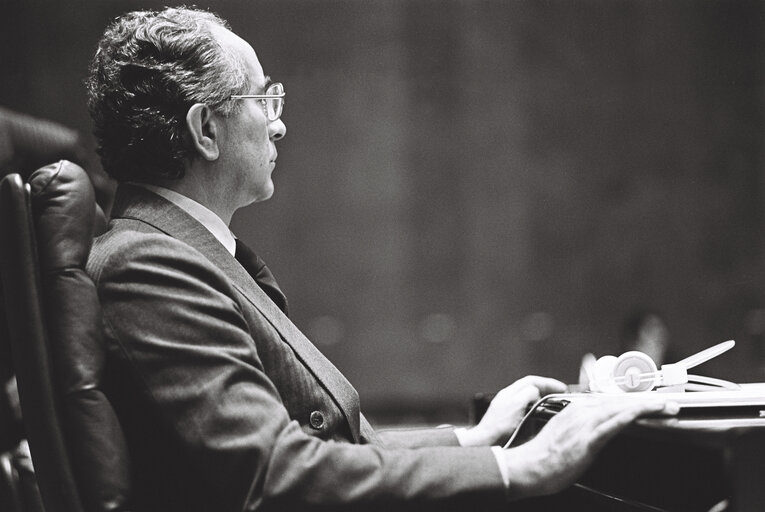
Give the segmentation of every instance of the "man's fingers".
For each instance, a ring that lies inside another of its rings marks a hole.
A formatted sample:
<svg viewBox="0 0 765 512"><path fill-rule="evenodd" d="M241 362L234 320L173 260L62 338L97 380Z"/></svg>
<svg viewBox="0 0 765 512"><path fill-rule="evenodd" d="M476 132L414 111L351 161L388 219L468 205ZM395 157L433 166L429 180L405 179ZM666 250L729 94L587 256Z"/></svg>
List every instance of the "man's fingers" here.
<svg viewBox="0 0 765 512"><path fill-rule="evenodd" d="M553 419L567 424L573 428L582 428L586 430L592 430L624 413L633 419L639 416L649 414L676 414L678 409L677 403L672 402L668 403L663 401L653 400L630 402L625 403L624 399L618 400L593 398L572 403ZM580 427L573 427L576 423Z"/></svg>
<svg viewBox="0 0 765 512"><path fill-rule="evenodd" d="M616 413L626 410L636 410L638 415L653 414L676 414L679 410L676 402L661 400L654 397L627 397L620 399L613 399L601 401L597 406L605 413L603 414Z"/></svg>
<svg viewBox="0 0 765 512"><path fill-rule="evenodd" d="M595 449L599 449L603 445L616 434L639 417L648 414L676 414L678 411L677 403L671 402L651 401L632 404L626 407L622 404L610 404L602 409L602 414L598 425L594 428L592 432L595 439L594 444Z"/></svg>
<svg viewBox="0 0 765 512"><path fill-rule="evenodd" d="M562 393L566 392L567 388L566 384L558 380L550 378L542 377L535 377L534 381L537 388L539 389L542 396L553 393Z"/></svg>
<svg viewBox="0 0 765 512"><path fill-rule="evenodd" d="M537 386L529 385L522 388L515 393L514 396L523 401L526 405L536 402L542 395L539 390Z"/></svg>
<svg viewBox="0 0 765 512"><path fill-rule="evenodd" d="M527 385L534 385L539 391L541 396L553 393L560 393L565 392L567 388L565 384L558 380L550 378L533 375L529 375L520 379L510 386L510 388L515 388L513 387L521 388Z"/></svg>
<svg viewBox="0 0 765 512"><path fill-rule="evenodd" d="M641 415L641 409L637 408L629 408L614 415L601 423L593 429L592 433L593 437L592 448L597 451L602 447L621 430L634 421L637 417Z"/></svg>

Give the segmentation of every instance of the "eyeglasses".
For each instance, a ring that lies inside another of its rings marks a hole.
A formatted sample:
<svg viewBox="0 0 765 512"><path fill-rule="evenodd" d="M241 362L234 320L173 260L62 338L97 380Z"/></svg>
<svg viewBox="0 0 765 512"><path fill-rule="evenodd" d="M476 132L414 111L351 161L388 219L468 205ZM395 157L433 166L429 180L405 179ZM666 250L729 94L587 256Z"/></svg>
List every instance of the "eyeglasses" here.
<svg viewBox="0 0 765 512"><path fill-rule="evenodd" d="M270 84L266 90L265 94L245 95L232 95L230 99L257 99L261 101L266 116L269 121L275 121L279 119L282 113L283 109L285 95L284 86L279 82Z"/></svg>

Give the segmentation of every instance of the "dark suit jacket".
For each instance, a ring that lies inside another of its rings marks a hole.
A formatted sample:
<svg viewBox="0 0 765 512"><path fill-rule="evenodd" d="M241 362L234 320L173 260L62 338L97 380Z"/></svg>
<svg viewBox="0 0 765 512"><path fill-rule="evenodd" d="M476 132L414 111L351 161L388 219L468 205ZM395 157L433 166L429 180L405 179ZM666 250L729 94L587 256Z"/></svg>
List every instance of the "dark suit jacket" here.
<svg viewBox="0 0 765 512"><path fill-rule="evenodd" d="M360 413L357 392L336 368L297 329L213 235L187 213L161 197L139 187L123 185L118 190L108 231L96 240L87 266L102 301L104 330L109 357L107 388L126 432L135 476L137 510L229 511L262 508L284 510L400 510L409 508L442 510L465 506L475 509L504 505L504 486L490 448L459 448L451 428L377 434Z"/></svg>

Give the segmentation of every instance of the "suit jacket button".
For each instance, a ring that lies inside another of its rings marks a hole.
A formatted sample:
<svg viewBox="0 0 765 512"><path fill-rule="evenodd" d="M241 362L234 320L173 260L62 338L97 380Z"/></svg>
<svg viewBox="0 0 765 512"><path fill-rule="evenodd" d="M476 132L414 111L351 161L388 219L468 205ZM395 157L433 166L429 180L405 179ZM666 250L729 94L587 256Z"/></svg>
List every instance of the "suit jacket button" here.
<svg viewBox="0 0 765 512"><path fill-rule="evenodd" d="M315 429L321 429L324 425L324 418L323 414L319 411L313 411L310 415L310 425Z"/></svg>

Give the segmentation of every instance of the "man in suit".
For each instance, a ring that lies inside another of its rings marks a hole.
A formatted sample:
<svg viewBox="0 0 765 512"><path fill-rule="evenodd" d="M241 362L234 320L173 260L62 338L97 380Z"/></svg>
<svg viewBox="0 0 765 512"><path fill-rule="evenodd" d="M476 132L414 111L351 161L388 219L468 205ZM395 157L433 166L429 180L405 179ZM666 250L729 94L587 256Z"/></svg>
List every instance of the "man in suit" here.
<svg viewBox="0 0 765 512"><path fill-rule="evenodd" d="M190 9L166 9L160 12L133 12L109 25L96 52L88 82L89 104L105 170L119 181L108 231L96 240L87 266L102 301L104 330L110 364L110 394L126 433L134 466L137 509L142 510L376 510L506 509L508 501L557 491L571 484L608 438L640 414L661 411L661 405L600 403L578 404L561 412L533 441L506 451L494 445L512 434L528 404L546 393L564 391L562 382L529 376L500 391L481 422L471 429L440 428L377 433L360 412L357 391L288 319L286 299L265 264L227 229L235 210L273 195L272 174L277 157L276 144L287 132L281 118L285 89L267 78L252 47L229 30L225 22L211 13Z"/></svg>

